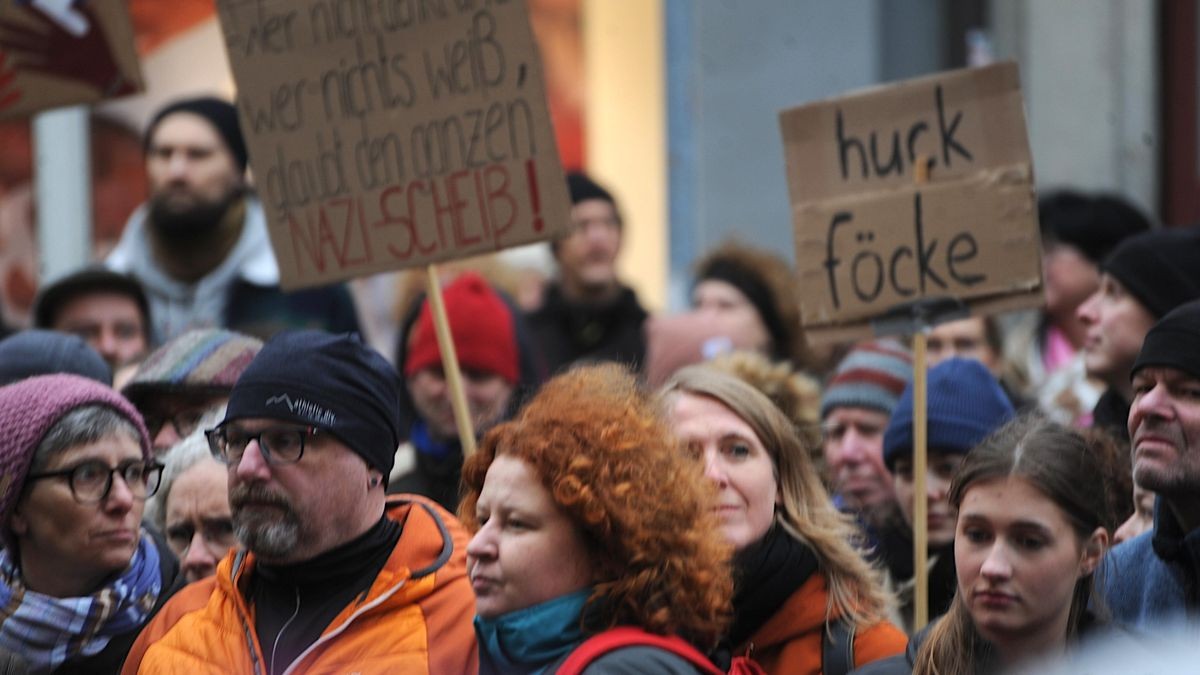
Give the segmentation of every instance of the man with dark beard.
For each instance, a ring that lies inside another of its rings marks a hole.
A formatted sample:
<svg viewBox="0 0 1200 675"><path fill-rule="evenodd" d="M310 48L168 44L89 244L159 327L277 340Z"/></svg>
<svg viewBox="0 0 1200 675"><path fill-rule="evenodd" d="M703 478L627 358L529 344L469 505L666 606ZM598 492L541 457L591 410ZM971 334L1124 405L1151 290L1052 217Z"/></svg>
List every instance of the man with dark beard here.
<svg viewBox="0 0 1200 675"><path fill-rule="evenodd" d="M238 379L232 391L223 422L206 433L214 456L227 465L230 505L235 532L246 551L232 552L218 565L216 575L194 583L174 597L138 637L122 672L248 672L474 673L478 667L473 626L474 598L465 573L465 532L455 519L431 502L410 496L384 496L399 436L399 391L394 371L384 358L352 335L335 336L321 331L284 331L267 343Z"/></svg>
<svg viewBox="0 0 1200 675"><path fill-rule="evenodd" d="M159 344L191 328L224 327L265 339L283 328L318 328L338 332L358 331L358 318L352 299L344 286L336 285L290 293L279 291L279 269L271 248L263 208L246 183L247 152L234 105L216 98L194 98L170 103L152 118L144 138L150 199L130 216L121 239L106 262L110 268L131 274L143 284L151 305L155 342Z"/></svg>

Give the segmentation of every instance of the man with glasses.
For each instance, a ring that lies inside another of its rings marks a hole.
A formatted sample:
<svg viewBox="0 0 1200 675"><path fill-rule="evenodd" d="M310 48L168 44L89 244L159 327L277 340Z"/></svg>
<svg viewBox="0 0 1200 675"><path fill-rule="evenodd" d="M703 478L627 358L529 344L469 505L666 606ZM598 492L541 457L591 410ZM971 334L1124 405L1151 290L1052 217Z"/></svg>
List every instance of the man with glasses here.
<svg viewBox="0 0 1200 675"><path fill-rule="evenodd" d="M197 329L183 333L152 352L140 365L132 378L121 390L143 415L157 456L162 457L174 446L197 429L198 422L205 413L225 404L237 379L262 347L262 342L256 338L221 329Z"/></svg>
<svg viewBox="0 0 1200 675"><path fill-rule="evenodd" d="M162 672L186 667L215 672L398 672L469 673L478 668L473 626L474 598L465 574L465 533L457 522L432 503L403 496L385 497L386 483L399 439L398 385L391 365L354 335L335 336L317 331L283 332L268 342L234 385L223 422L207 433L214 455L227 466L234 529L245 550L226 556L214 576L189 586L141 633L122 672Z"/></svg>

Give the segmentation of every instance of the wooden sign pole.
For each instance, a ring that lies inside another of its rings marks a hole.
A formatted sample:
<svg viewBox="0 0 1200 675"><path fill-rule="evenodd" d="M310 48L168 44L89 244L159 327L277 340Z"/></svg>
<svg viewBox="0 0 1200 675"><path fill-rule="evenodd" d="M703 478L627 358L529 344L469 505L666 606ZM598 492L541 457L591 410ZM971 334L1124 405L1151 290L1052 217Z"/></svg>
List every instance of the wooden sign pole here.
<svg viewBox="0 0 1200 675"><path fill-rule="evenodd" d="M429 264L427 268L428 291L427 298L431 308L434 321L436 336L442 358L445 379L450 390L452 406L464 458L468 458L474 454L476 447L474 431L463 387L463 381L454 345L435 264Z"/></svg>
<svg viewBox="0 0 1200 675"><path fill-rule="evenodd" d="M926 494L927 472L927 410L926 333L927 327L918 322L918 327L914 335L913 394L913 497L914 597L914 631L918 631L925 627L929 620L927 564L927 498ZM922 185L928 182L928 157L918 156L916 164L916 185Z"/></svg>

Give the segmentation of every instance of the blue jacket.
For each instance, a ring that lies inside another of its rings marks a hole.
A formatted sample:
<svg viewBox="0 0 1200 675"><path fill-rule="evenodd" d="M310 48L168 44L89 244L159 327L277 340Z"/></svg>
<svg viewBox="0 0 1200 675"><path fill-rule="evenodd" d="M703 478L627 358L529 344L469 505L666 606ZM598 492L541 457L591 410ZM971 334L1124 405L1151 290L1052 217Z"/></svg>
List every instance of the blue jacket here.
<svg viewBox="0 0 1200 675"><path fill-rule="evenodd" d="M1101 569L1102 594L1114 621L1129 628L1140 629L1184 613L1196 613L1200 603L1197 593L1197 580L1200 576L1200 529L1184 533L1180 524L1160 497L1156 502L1153 529L1110 550Z"/></svg>

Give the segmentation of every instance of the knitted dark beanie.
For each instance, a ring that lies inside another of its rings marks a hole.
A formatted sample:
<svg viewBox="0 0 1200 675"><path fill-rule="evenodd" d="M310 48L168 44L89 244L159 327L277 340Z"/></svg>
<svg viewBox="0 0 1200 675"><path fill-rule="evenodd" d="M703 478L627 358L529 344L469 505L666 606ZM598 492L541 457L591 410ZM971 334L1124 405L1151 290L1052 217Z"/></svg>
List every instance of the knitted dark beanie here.
<svg viewBox="0 0 1200 675"><path fill-rule="evenodd" d="M1153 366L1174 368L1200 379L1200 305L1200 300L1184 303L1173 310L1155 324L1147 334L1131 372L1131 376L1143 368Z"/></svg>
<svg viewBox="0 0 1200 675"><path fill-rule="evenodd" d="M200 97L176 101L163 108L153 117L146 130L143 141L144 151L148 151L154 132L163 119L172 114L180 112L188 112L204 118L210 123L222 138L241 171L245 172L248 162L247 148L240 127L236 107L227 101L213 97Z"/></svg>
<svg viewBox="0 0 1200 675"><path fill-rule="evenodd" d="M1039 222L1043 236L1075 247L1097 266L1126 238L1149 231L1151 227L1149 219L1135 206L1120 196L1113 194L1090 194L1069 190L1061 190L1041 197L1038 202Z"/></svg>
<svg viewBox="0 0 1200 675"><path fill-rule="evenodd" d="M222 424L242 418L270 418L314 426L335 436L385 476L390 473L400 438L399 400L398 383L393 369L381 355L363 343L357 334L334 335L318 330L282 331L270 339L234 384Z"/></svg>
<svg viewBox="0 0 1200 675"><path fill-rule="evenodd" d="M1103 269L1115 278L1157 318L1162 317L1177 306L1200 297L1200 226L1157 230L1126 239L1116 248L1103 265Z"/></svg>
<svg viewBox="0 0 1200 675"><path fill-rule="evenodd" d="M1014 408L998 382L982 364L973 359L951 358L929 370L927 380L927 449L938 451L965 454L1015 415ZM884 435L884 461L890 471L894 471L895 462L899 457L911 455L913 446L913 386L910 381L897 403Z"/></svg>
<svg viewBox="0 0 1200 675"><path fill-rule="evenodd" d="M9 517L23 489L35 451L51 427L70 411L83 406L98 405L109 407L130 421L137 430L143 457L147 460L152 459L151 443L141 416L129 402L109 387L86 377L70 374L57 374L32 377L0 388L0 531L9 538Z"/></svg>
<svg viewBox="0 0 1200 675"><path fill-rule="evenodd" d="M609 191L594 181L584 173L572 172L567 175L568 191L573 205L589 199L600 199L616 206L615 199Z"/></svg>
<svg viewBox="0 0 1200 675"><path fill-rule="evenodd" d="M518 383L520 366L513 316L503 300L478 273L464 273L443 289L442 296L450 326L457 359L463 367L498 375L511 384ZM437 342L431 307L426 300L412 329L403 371L408 378L426 367L441 365L441 353Z"/></svg>
<svg viewBox="0 0 1200 675"><path fill-rule="evenodd" d="M101 356L82 339L76 335L47 330L29 329L17 333L0 341L0 387L29 377L59 373L79 375L110 386L113 379L111 369Z"/></svg>

